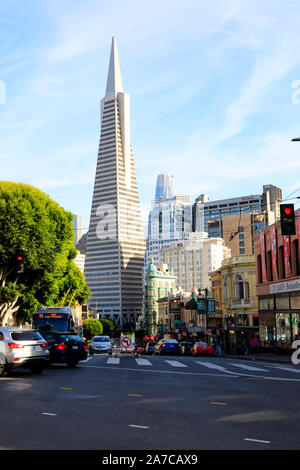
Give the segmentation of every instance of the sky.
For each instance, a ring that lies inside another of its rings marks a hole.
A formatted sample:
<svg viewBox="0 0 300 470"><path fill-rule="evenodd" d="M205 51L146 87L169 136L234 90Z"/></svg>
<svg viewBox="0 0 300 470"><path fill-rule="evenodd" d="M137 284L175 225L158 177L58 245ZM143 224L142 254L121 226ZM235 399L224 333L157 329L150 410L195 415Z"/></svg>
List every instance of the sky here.
<svg viewBox="0 0 300 470"><path fill-rule="evenodd" d="M0 0L0 180L28 183L41 189L66 209L82 217L83 234L88 228L100 133L100 102L105 93L112 35L116 36L124 87L131 99L131 136L143 216L145 223L154 195L157 174L167 172L174 176L174 188L177 193L190 195L191 201L204 192L213 200L262 193L263 184L272 184L282 188L284 197L300 208L300 199L290 200L290 196L300 196L300 142L291 142L292 138L300 136L300 4L298 0L169 0L84 0Z"/></svg>

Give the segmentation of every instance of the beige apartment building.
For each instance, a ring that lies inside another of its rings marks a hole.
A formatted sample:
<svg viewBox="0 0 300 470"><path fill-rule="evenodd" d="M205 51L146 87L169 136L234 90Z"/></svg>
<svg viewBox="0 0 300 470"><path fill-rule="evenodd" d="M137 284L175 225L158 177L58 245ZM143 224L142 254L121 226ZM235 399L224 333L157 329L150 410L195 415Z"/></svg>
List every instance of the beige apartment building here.
<svg viewBox="0 0 300 470"><path fill-rule="evenodd" d="M209 272L221 266L223 260L230 257L231 253L229 248L225 246L224 240L220 238L208 238L206 232L194 232L189 234L188 238L174 243L170 248L163 249L159 251L159 262L167 264L177 277L176 288L182 288L182 290L190 292L195 289L197 290L206 288L210 290L210 279L208 275Z"/></svg>

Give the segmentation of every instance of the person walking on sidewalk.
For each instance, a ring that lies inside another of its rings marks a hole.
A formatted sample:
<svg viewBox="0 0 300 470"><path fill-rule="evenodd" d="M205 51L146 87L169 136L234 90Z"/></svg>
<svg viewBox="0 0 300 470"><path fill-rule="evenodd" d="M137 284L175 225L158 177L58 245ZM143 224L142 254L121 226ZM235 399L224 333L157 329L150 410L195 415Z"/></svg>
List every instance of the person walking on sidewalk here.
<svg viewBox="0 0 300 470"><path fill-rule="evenodd" d="M259 342L259 341L258 337L254 336L256 337L253 337L252 342L252 352L256 355L258 354Z"/></svg>

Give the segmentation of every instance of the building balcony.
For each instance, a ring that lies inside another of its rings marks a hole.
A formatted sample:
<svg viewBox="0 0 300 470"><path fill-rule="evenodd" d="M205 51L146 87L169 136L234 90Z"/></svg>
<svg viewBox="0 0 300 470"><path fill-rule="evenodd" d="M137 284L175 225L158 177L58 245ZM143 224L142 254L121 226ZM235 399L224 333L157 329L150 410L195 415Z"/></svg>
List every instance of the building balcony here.
<svg viewBox="0 0 300 470"><path fill-rule="evenodd" d="M248 306L252 306L252 300L250 299L233 299L231 302L231 307L239 307Z"/></svg>

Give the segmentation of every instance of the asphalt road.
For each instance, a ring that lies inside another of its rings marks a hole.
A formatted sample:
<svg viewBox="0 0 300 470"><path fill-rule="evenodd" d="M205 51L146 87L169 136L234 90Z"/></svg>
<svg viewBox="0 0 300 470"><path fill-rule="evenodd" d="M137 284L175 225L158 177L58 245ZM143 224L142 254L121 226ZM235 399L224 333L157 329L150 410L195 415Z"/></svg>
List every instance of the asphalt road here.
<svg viewBox="0 0 300 470"><path fill-rule="evenodd" d="M63 365L53 365L40 375L32 375L29 370L15 369L8 377L0 378L1 426L0 449L37 450L73 449L88 450L180 450L251 449L268 450L300 449L300 412L299 408L300 368L296 366L218 358L202 358L161 356L125 357L117 358L105 355L93 355L72 370Z"/></svg>

